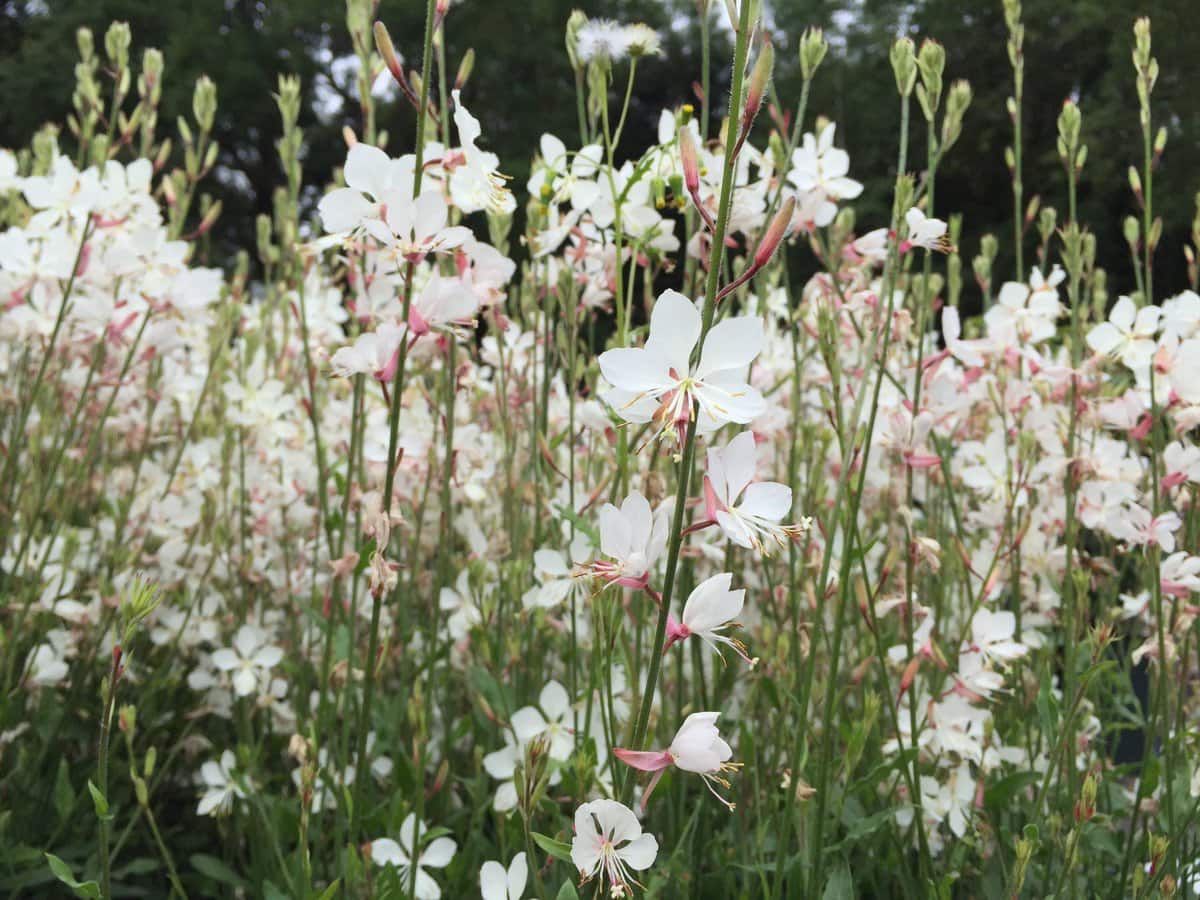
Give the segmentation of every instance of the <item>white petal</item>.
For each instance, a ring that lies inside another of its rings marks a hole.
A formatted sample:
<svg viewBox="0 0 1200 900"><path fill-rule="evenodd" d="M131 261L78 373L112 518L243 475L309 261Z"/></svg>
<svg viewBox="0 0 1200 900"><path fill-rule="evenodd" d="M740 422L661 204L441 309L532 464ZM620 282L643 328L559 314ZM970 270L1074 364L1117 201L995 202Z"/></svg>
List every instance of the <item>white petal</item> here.
<svg viewBox="0 0 1200 900"><path fill-rule="evenodd" d="M651 315L650 334L646 345L647 349L661 356L666 363L665 368L675 368L679 376L683 377L690 368L690 355L699 337L701 326L701 316L692 301L675 290L667 290L662 293L656 302Z"/></svg>
<svg viewBox="0 0 1200 900"><path fill-rule="evenodd" d="M507 873L501 863L493 860L487 860L480 869L480 881L482 900L508 900L507 883Z"/></svg>
<svg viewBox="0 0 1200 900"><path fill-rule="evenodd" d="M457 844L452 838L442 836L433 840L421 855L418 863L423 866L438 868L446 867L452 859L457 849Z"/></svg>
<svg viewBox="0 0 1200 900"><path fill-rule="evenodd" d="M762 349L764 338L762 323L757 316L742 316L724 320L713 327L707 336L696 376L702 378L716 371L743 368L749 365Z"/></svg>
<svg viewBox="0 0 1200 900"><path fill-rule="evenodd" d="M780 483L772 482L756 482L747 488L743 499L737 508L741 512L775 522L779 521L790 512L792 500L792 492L790 488Z"/></svg>

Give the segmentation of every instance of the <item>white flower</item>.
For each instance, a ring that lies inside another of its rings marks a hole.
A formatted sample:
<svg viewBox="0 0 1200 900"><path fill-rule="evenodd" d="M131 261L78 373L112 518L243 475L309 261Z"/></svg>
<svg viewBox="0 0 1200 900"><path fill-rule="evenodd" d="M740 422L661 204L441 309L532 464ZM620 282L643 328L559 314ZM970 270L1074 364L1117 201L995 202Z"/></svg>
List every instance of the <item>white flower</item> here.
<svg viewBox="0 0 1200 900"><path fill-rule="evenodd" d="M967 651L978 652L994 663L1002 664L1027 654L1029 647L1012 639L1015 633L1015 615L1008 611L993 612L986 608L980 608L972 620L972 637L970 643L965 645L963 649Z"/></svg>
<svg viewBox="0 0 1200 900"><path fill-rule="evenodd" d="M905 216L905 220L908 227L908 235L906 241L901 246L902 252L913 247L920 247L930 250L947 251L950 247L946 234L947 230L947 223L938 219L926 217L920 209L914 207L909 209Z"/></svg>
<svg viewBox="0 0 1200 900"><path fill-rule="evenodd" d="M1200 405L1200 339L1195 338L1182 342L1176 351L1170 373L1170 383L1173 390L1184 403Z"/></svg>
<svg viewBox="0 0 1200 900"><path fill-rule="evenodd" d="M1174 532L1182 526L1182 520L1177 513L1169 512L1154 516L1145 508L1135 504L1122 507L1115 507L1110 510L1105 521L1107 529L1113 536L1132 545L1158 545L1166 555L1173 553L1176 545Z"/></svg>
<svg viewBox="0 0 1200 900"><path fill-rule="evenodd" d="M395 372L401 341L408 330L403 326L384 322L373 331L360 334L352 344L341 348L333 354L330 360L331 371L335 376L346 377L361 374L370 376L382 382L389 382Z"/></svg>
<svg viewBox="0 0 1200 900"><path fill-rule="evenodd" d="M1130 369L1139 369L1148 366L1153 356L1155 348L1154 336L1159 322L1159 307L1149 306L1138 309L1129 297L1121 296L1111 311L1108 321L1100 324L1090 330L1086 338L1087 345L1094 351L1119 360Z"/></svg>
<svg viewBox="0 0 1200 900"><path fill-rule="evenodd" d="M572 713L571 703L565 688L558 681L550 680L540 693L538 707L527 706L513 713L511 724L521 746L538 737L546 740L550 757L563 762L569 758L574 748L574 737L571 719Z"/></svg>
<svg viewBox="0 0 1200 900"><path fill-rule="evenodd" d="M833 146L836 126L832 121L824 127L818 137L810 133L804 135L801 146L793 151L791 169L787 177L801 195L797 205L802 222L822 226L829 225L837 211L833 201L857 198L862 193L863 185L847 176L850 160L846 151Z"/></svg>
<svg viewBox="0 0 1200 900"><path fill-rule="evenodd" d="M643 793L641 804L643 811L650 796L665 770L673 765L683 771L701 775L710 792L732 811L735 806L718 794L713 785L715 783L727 788L731 785L721 774L741 766L727 761L732 757L732 749L720 735L716 723L720 714L716 712L691 713L680 727L668 748L661 751L635 751L614 747L614 755L635 769L655 773Z"/></svg>
<svg viewBox="0 0 1200 900"><path fill-rule="evenodd" d="M525 608L536 608L550 609L559 605L582 585L578 575L580 570L573 570L568 565L564 554L557 550L543 548L535 551L533 558L533 573L537 584L531 587L523 596L522 601ZM570 548L571 559L577 564L583 564L590 554L591 547L586 535L579 531Z"/></svg>
<svg viewBox="0 0 1200 900"><path fill-rule="evenodd" d="M449 180L451 198L463 213L469 213L484 210L497 214L507 214L512 212L516 205L515 199L504 183L504 178L498 172L499 159L495 154L479 149L475 143L481 133L480 123L462 104L459 89L452 91L455 109L453 117L458 131L464 163L453 168Z"/></svg>
<svg viewBox="0 0 1200 900"><path fill-rule="evenodd" d="M235 693L239 697L248 696L258 690L264 690L269 685L269 671L283 659L283 650L268 643L269 637L265 632L247 623L241 627L235 635L233 648L222 648L212 653L212 662L220 671L233 672L232 681Z"/></svg>
<svg viewBox="0 0 1200 900"><path fill-rule="evenodd" d="M211 760L204 763L199 774L199 779L205 789L197 809L197 814L215 816L230 812L236 799L244 799L246 795L233 776L236 760L234 753L227 748L217 761Z"/></svg>
<svg viewBox="0 0 1200 900"><path fill-rule="evenodd" d="M745 647L741 642L722 633L728 628L737 626L733 621L740 613L744 605L745 589L730 590L733 575L724 573L711 577L700 583L691 593L685 604L681 619L678 623L672 615L668 617L666 648L677 641L684 640L693 635L698 636L720 655L719 643L730 647L747 662L753 665L757 662L748 656Z"/></svg>
<svg viewBox="0 0 1200 900"><path fill-rule="evenodd" d="M336 189L325 195L318 204L318 213L327 232L338 234L364 228L368 222L380 220L385 201L407 197L411 200L415 157L406 156L394 161L383 150L360 142L349 149L343 172L348 187Z"/></svg>
<svg viewBox="0 0 1200 900"><path fill-rule="evenodd" d="M669 502L663 503L652 513L648 502L640 492L632 491L619 508L607 503L601 508L599 516L601 553L612 560L599 560L588 567L589 571L611 583L635 589L642 589L648 584L650 571L666 548L669 528L669 514L674 504Z"/></svg>
<svg viewBox="0 0 1200 900"><path fill-rule="evenodd" d="M767 409L762 396L746 382L746 370L762 348L764 341L762 323L757 317L747 316L726 319L711 328L694 372L689 361L701 333L701 316L691 301L674 290L667 290L659 297L652 312L649 336L643 348L616 348L599 355L599 363L604 377L615 387L602 396L624 420L637 423L657 421L663 432L674 427L681 438L691 414L693 397L699 402L700 414L697 426L701 433L712 431L725 422L748 423Z"/></svg>
<svg viewBox="0 0 1200 900"><path fill-rule="evenodd" d="M378 839L370 843L369 850L373 862L379 866L391 865L398 869L400 883L407 887L415 853L414 848L420 841L420 837L430 830L421 822L418 830L416 818L411 812L403 822L400 829L399 842L388 838ZM439 900L442 892L439 886L423 868L443 868L449 864L457 849L456 841L448 837L439 837L434 840L417 856L415 864L415 897L419 900Z"/></svg>
<svg viewBox="0 0 1200 900"><path fill-rule="evenodd" d="M484 862L480 870L481 900L520 900L525 890L528 872L525 852L518 852L506 870L501 862L490 860Z"/></svg>
<svg viewBox="0 0 1200 900"><path fill-rule="evenodd" d="M708 462L704 485L708 518L716 521L730 541L741 547L765 552L763 538L769 539L781 547L786 545L788 538L796 536L804 530L802 526L782 526L778 524L791 509L793 491L785 485L774 482L753 482L756 466L757 449L753 432L742 432L722 448L713 448L708 451Z"/></svg>
<svg viewBox="0 0 1200 900"><path fill-rule="evenodd" d="M581 805L575 813L571 858L585 881L600 874L608 881L613 897L625 896L632 883L637 884L628 870L643 871L652 865L658 853L658 842L653 835L645 834L633 811L615 800L600 799Z"/></svg>

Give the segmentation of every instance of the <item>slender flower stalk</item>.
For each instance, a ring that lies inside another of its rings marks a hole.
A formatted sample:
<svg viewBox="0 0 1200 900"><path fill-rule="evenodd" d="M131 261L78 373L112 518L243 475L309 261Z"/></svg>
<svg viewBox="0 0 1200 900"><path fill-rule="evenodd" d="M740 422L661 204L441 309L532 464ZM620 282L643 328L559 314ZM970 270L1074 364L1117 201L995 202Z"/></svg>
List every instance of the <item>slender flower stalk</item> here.
<svg viewBox="0 0 1200 900"><path fill-rule="evenodd" d="M660 607L645 685L631 735L630 747L636 749L645 744L650 715L659 676L672 598L676 581L682 542L683 519L695 454L699 401L693 400L677 476L678 482ZM728 117L727 143L716 226L713 232L701 325L696 351L702 354L705 339L712 326L725 246L724 241L732 203L736 158L732 151L733 123L737 121L749 47L751 2L744 0L741 7L733 64L733 76ZM621 795L628 799L632 793L634 779L626 776Z"/></svg>

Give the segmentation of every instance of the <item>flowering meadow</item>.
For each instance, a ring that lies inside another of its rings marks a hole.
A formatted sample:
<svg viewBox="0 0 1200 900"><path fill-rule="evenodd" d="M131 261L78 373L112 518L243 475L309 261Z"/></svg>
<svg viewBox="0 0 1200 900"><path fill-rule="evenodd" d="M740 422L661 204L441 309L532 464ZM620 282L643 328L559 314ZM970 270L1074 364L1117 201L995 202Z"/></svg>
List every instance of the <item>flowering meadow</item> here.
<svg viewBox="0 0 1200 900"><path fill-rule="evenodd" d="M807 103L831 44L819 30L775 36L758 0L701 1L704 55L692 105L663 110L652 146L622 140L642 61L660 48L654 29L573 14L565 24L563 73L576 84L578 133L540 136L527 183L515 183L488 147L489 110L471 105L471 58L447 60L443 37L468 10L429 0L423 34L391 35L369 0L348 0L345 20L358 55L361 107L345 130L345 165L323 185L301 184L300 82L277 83L279 186L250 246L228 261L209 258L218 85L201 78L188 117L159 121L165 57L115 22L101 38L81 29L73 106L23 148L0 151L0 891L14 897L518 898L1143 898L1200 896L1200 631L1200 377L1199 212L1186 248L1188 285L1156 281L1156 192L1198 189L1154 179L1169 136L1150 110L1158 72L1147 18L1128 23L1142 146L1103 146L1129 166L1127 201L1127 261L1103 260L1075 201L1087 178L1086 109L1067 99L1056 124L1065 193L1023 183L1023 124L1024 38L1020 0L1003 0L1012 86L1006 152L1012 187L1012 230L960 247L961 219L938 190L938 167L969 123L972 94L933 39L897 39L878 99L899 109L895 172L858 173L836 125ZM375 127L375 74L392 78L412 117L411 154ZM779 97L770 80L777 46L799 54L803 92ZM856 221L863 178L888 182L890 219ZM1137 288L1113 297L1104 266L1131 265ZM733 59L708 58L715 30L731 35ZM1002 243L1016 269L998 271Z"/></svg>

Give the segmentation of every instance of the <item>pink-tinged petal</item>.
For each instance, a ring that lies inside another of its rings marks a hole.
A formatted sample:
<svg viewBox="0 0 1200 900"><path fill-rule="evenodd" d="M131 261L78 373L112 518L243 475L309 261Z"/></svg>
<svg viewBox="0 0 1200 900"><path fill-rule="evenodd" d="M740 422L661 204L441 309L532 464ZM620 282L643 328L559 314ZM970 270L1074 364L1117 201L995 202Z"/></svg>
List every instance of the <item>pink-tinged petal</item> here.
<svg viewBox="0 0 1200 900"><path fill-rule="evenodd" d="M738 511L774 522L780 521L790 512L792 503L792 492L790 488L780 483L772 482L756 482L747 488L742 501L738 507Z"/></svg>
<svg viewBox="0 0 1200 900"><path fill-rule="evenodd" d="M724 320L713 327L706 338L700 362L695 377L701 378L718 371L742 369L749 365L761 351L764 343L764 334L761 320L755 316L742 316Z"/></svg>
<svg viewBox="0 0 1200 900"><path fill-rule="evenodd" d="M640 771L653 772L660 771L670 766L672 762L670 754L665 751L638 751L621 748L614 748L613 752L615 756L627 765Z"/></svg>
<svg viewBox="0 0 1200 900"><path fill-rule="evenodd" d="M663 358L647 349L633 348L618 348L603 352L599 358L600 369L603 375L614 387L636 393L667 390L676 382L669 375L668 366Z"/></svg>
<svg viewBox="0 0 1200 900"><path fill-rule="evenodd" d="M690 370L690 356L699 336L702 324L700 315L692 301L674 290L667 290L660 295L652 311L649 337L645 346L665 363L665 368L674 368L681 378Z"/></svg>

